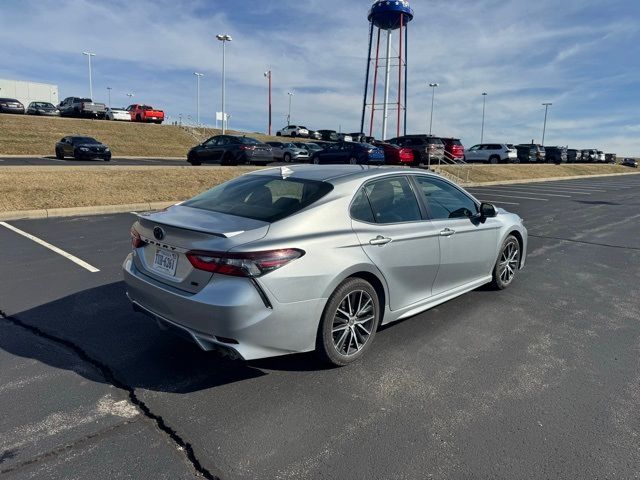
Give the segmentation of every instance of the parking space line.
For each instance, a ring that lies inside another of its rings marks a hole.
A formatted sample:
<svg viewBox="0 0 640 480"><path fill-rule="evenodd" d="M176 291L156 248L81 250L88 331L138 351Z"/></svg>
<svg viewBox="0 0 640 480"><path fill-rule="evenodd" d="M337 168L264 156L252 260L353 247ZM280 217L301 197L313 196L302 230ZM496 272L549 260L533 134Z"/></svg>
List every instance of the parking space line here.
<svg viewBox="0 0 640 480"><path fill-rule="evenodd" d="M528 197L524 197L512 195L491 194L492 197L501 197L510 198L521 199L539 201L545 201L545 202L549 201L549 199L541 198Z"/></svg>
<svg viewBox="0 0 640 480"><path fill-rule="evenodd" d="M2 226L43 246L64 257L92 273L98 273L100 270L69 253L44 241L5 222L0 222L0 226Z"/></svg>
<svg viewBox="0 0 640 480"><path fill-rule="evenodd" d="M564 193L568 193L586 195L591 195L592 193L605 192L607 190L598 190L584 191L571 190L566 188L546 187L531 186L527 189L533 189L537 191L544 192L544 191L551 192Z"/></svg>
<svg viewBox="0 0 640 480"><path fill-rule="evenodd" d="M571 198L571 195L567 195L547 193L540 193L533 191L524 191L520 190L502 189L493 188L489 189L484 189L478 192L501 192L506 193L527 194L542 195L546 196L557 197Z"/></svg>
<svg viewBox="0 0 640 480"><path fill-rule="evenodd" d="M521 205L518 203L512 202L508 202L497 200L489 200L485 199L480 201L490 203L495 203L509 205Z"/></svg>

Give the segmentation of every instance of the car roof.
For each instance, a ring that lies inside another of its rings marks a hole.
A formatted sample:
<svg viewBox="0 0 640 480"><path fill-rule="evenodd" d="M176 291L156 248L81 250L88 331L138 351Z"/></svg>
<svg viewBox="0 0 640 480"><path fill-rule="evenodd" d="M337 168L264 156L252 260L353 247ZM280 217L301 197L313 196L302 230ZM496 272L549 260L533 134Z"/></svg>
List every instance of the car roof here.
<svg viewBox="0 0 640 480"><path fill-rule="evenodd" d="M329 182L334 184L343 183L380 176L386 174L415 174L441 178L439 175L420 170L408 169L403 167L383 166L353 165L290 165L292 166L270 168L252 172L246 175L267 175L277 177L285 174L287 178L295 178L309 180Z"/></svg>

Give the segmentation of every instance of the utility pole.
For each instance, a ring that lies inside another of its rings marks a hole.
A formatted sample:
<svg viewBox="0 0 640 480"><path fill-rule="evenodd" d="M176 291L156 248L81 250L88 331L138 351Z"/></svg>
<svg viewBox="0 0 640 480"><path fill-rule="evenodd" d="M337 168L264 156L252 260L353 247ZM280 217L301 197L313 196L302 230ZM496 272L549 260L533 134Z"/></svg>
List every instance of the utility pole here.
<svg viewBox="0 0 640 480"><path fill-rule="evenodd" d="M438 83L429 83L429 87L433 88L432 89L432 94L431 111L430 122L429 135L433 134L432 133L433 117L434 108L435 90L439 85Z"/></svg>
<svg viewBox="0 0 640 480"><path fill-rule="evenodd" d="M91 57L96 56L96 54L95 53L87 52L82 52L82 54L88 57L89 73L89 81L90 97L93 101L92 75L92 68Z"/></svg>
<svg viewBox="0 0 640 480"><path fill-rule="evenodd" d="M548 110L549 106L550 106L554 105L551 103L544 103L541 105L545 106L545 113L543 130L542 141L541 145L544 146L545 140L546 129Z"/></svg>
<svg viewBox="0 0 640 480"><path fill-rule="evenodd" d="M486 99L487 93L485 92L486 93L482 93L483 97L483 108L482 121L481 140L481 144L485 142L483 142L484 136L485 116Z"/></svg>
<svg viewBox="0 0 640 480"><path fill-rule="evenodd" d="M272 72L273 71L269 70L263 74L268 80L268 134L271 135L272 133Z"/></svg>
<svg viewBox="0 0 640 480"><path fill-rule="evenodd" d="M194 72L195 77L196 75L197 91L197 123L199 127L200 125L200 80L204 75L204 74L196 72Z"/></svg>
<svg viewBox="0 0 640 480"><path fill-rule="evenodd" d="M226 134L226 124L227 119L225 107L225 49L226 43L232 41L232 36L225 34L220 34L215 37L222 42L222 105L222 134Z"/></svg>

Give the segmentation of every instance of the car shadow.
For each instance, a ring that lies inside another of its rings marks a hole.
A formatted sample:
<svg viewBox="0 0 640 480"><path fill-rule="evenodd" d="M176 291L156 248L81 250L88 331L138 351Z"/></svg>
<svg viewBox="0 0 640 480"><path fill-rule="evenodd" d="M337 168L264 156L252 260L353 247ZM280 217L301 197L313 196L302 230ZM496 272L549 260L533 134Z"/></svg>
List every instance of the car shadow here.
<svg viewBox="0 0 640 480"><path fill-rule="evenodd" d="M268 375L265 370L300 371L321 370L325 368L312 354L300 354L249 362L228 359L215 352L204 352L195 345L158 328L157 324L149 317L133 311L125 295L125 287L122 281L79 292L46 304L10 316L7 321L22 325L34 334L50 338L62 339L66 346L86 355L96 366L106 368L119 381L130 387L164 392L187 393L203 390ZM68 363L61 363L59 355L55 355L36 345L3 341L0 336L0 348L14 355L33 359L56 368L65 369L71 368L78 374L90 380L108 381L90 374L82 366L70 367Z"/></svg>

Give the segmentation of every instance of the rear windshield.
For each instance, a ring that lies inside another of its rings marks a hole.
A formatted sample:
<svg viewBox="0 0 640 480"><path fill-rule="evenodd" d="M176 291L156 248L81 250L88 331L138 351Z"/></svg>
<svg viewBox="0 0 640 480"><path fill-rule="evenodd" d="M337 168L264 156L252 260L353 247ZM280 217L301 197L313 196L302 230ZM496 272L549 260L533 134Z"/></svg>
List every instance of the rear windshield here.
<svg viewBox="0 0 640 480"><path fill-rule="evenodd" d="M319 200L333 189L331 184L324 182L291 178L285 179L259 175L248 175L222 184L187 201L182 204L184 206L272 223L292 215Z"/></svg>
<svg viewBox="0 0 640 480"><path fill-rule="evenodd" d="M460 140L451 140L450 143L453 146L463 146Z"/></svg>

